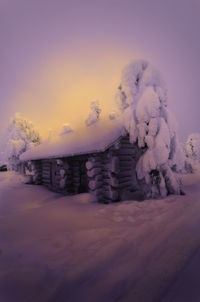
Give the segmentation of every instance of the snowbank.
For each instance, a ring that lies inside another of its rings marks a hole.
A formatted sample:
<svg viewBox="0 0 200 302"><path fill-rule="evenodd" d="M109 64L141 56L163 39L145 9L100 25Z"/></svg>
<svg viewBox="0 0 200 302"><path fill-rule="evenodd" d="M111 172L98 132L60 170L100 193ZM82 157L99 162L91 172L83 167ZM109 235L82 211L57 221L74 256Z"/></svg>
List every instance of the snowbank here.
<svg viewBox="0 0 200 302"><path fill-rule="evenodd" d="M0 301L21 302L54 302L91 301L100 302L121 301L125 302L134 301L151 302L160 301L163 296L199 246L200 240L199 222L200 218L200 204L199 200L200 188L200 181L186 186L187 196L176 196L172 195L162 200L152 200L141 202L128 201L106 205L94 203L88 194L82 194L74 196L64 196L49 191L41 186L26 185L21 183L13 185L13 181L19 177L12 173L0 173Z"/></svg>

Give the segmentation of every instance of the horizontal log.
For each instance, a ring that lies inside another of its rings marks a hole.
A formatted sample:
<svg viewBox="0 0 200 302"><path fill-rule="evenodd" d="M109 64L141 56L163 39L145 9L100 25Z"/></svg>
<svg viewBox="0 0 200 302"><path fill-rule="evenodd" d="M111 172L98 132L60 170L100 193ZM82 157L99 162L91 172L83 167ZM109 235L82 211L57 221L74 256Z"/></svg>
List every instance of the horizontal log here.
<svg viewBox="0 0 200 302"><path fill-rule="evenodd" d="M75 173L74 175L73 173L73 178L77 178L80 179L80 174Z"/></svg>
<svg viewBox="0 0 200 302"><path fill-rule="evenodd" d="M44 177L50 178L51 177L51 173L42 173L41 176Z"/></svg>
<svg viewBox="0 0 200 302"><path fill-rule="evenodd" d="M120 183L119 182L119 187L120 191L121 189L129 187L129 188L132 187L132 182L130 181L126 181L128 182Z"/></svg>
<svg viewBox="0 0 200 302"><path fill-rule="evenodd" d="M119 160L120 162L125 161L132 161L132 157L129 155L119 155Z"/></svg>
<svg viewBox="0 0 200 302"><path fill-rule="evenodd" d="M124 177L119 177L119 182L121 183L126 182L132 180L132 177L131 176L128 176Z"/></svg>
<svg viewBox="0 0 200 302"><path fill-rule="evenodd" d="M128 170L122 171L124 170L120 171L119 176L119 178L128 177L132 177L133 173L129 168Z"/></svg>
<svg viewBox="0 0 200 302"><path fill-rule="evenodd" d="M51 172L50 170L44 170L43 169L42 174L49 174L50 176Z"/></svg>
<svg viewBox="0 0 200 302"><path fill-rule="evenodd" d="M90 170L94 168L98 168L101 167L102 163L100 161L98 162L92 161L88 161L87 160L86 165L87 170Z"/></svg>
<svg viewBox="0 0 200 302"><path fill-rule="evenodd" d="M48 179L42 178L42 181L45 182L50 183L50 179Z"/></svg>
<svg viewBox="0 0 200 302"><path fill-rule="evenodd" d="M34 165L35 169L39 170L43 168L42 167L41 165Z"/></svg>
<svg viewBox="0 0 200 302"><path fill-rule="evenodd" d="M46 164L42 164L42 167L50 167L52 165L49 163L44 163Z"/></svg>
<svg viewBox="0 0 200 302"><path fill-rule="evenodd" d="M117 174L118 172L119 174L119 158L116 156L115 156L111 158L110 171Z"/></svg>
<svg viewBox="0 0 200 302"><path fill-rule="evenodd" d="M137 148L135 144L132 144L128 141L123 141L125 142L121 142L121 148L126 147L131 147L137 149Z"/></svg>
<svg viewBox="0 0 200 302"><path fill-rule="evenodd" d="M137 153L137 150L134 145L122 145L119 151L117 152L121 152L122 150L126 150L135 154Z"/></svg>
<svg viewBox="0 0 200 302"><path fill-rule="evenodd" d="M98 153L100 154L96 154L94 155L89 157L88 160L89 161L93 161L94 162L102 159L103 156L102 153Z"/></svg>
<svg viewBox="0 0 200 302"><path fill-rule="evenodd" d="M64 161L63 167L66 171L67 170L71 168L69 163L65 162Z"/></svg>
<svg viewBox="0 0 200 302"><path fill-rule="evenodd" d="M63 178L65 176L66 172L66 170L62 168L63 169L59 169L59 171L58 171L61 177Z"/></svg>
<svg viewBox="0 0 200 302"><path fill-rule="evenodd" d="M129 163L122 162L120 165L120 174L123 170L124 172L127 171L131 171L129 172L135 171L134 167L135 166Z"/></svg>
<svg viewBox="0 0 200 302"><path fill-rule="evenodd" d="M51 184L48 182L43 182L45 181L42 182L44 186L49 186Z"/></svg>
<svg viewBox="0 0 200 302"><path fill-rule="evenodd" d="M73 183L77 185L81 184L80 183L80 179L76 179L78 178L74 179L73 177Z"/></svg>
<svg viewBox="0 0 200 302"><path fill-rule="evenodd" d="M109 179L105 179L104 182L105 183L115 188L117 188L119 185L119 180L116 178L111 178Z"/></svg>
<svg viewBox="0 0 200 302"><path fill-rule="evenodd" d="M100 174L102 172L101 168L93 168L95 169L88 170L87 173L88 177L94 177L96 175Z"/></svg>
<svg viewBox="0 0 200 302"><path fill-rule="evenodd" d="M104 174L102 173L98 174L96 174L92 177L89 178L89 180L94 180L98 181L104 179ZM87 177L88 177L87 173L86 176Z"/></svg>
<svg viewBox="0 0 200 302"><path fill-rule="evenodd" d="M103 186L103 182L102 181L98 181L93 180L89 181L89 184L88 185L91 190L95 190L99 188L102 188Z"/></svg>
<svg viewBox="0 0 200 302"><path fill-rule="evenodd" d="M120 172L123 168L127 168L127 167L131 169L132 169L132 163L129 161L122 161L124 162L120 162Z"/></svg>
<svg viewBox="0 0 200 302"><path fill-rule="evenodd" d="M105 196L111 200L114 201L118 200L119 196L118 192L115 190L107 190L109 191L105 191Z"/></svg>
<svg viewBox="0 0 200 302"><path fill-rule="evenodd" d="M49 169L42 169L42 173L50 173L51 170Z"/></svg>
<svg viewBox="0 0 200 302"><path fill-rule="evenodd" d="M42 175L51 175L53 173L50 171L45 171L43 170L41 174Z"/></svg>
<svg viewBox="0 0 200 302"><path fill-rule="evenodd" d="M51 165L42 165L42 169L50 169L51 167Z"/></svg>
<svg viewBox="0 0 200 302"><path fill-rule="evenodd" d="M105 192L102 188L97 188L99 189L94 190L91 192L93 196L102 198L104 196Z"/></svg>
<svg viewBox="0 0 200 302"><path fill-rule="evenodd" d="M123 159L121 160L128 158L130 160L132 160L134 157L135 159L135 157L134 153L128 152L126 153L119 153L118 157L120 158L118 159Z"/></svg>
<svg viewBox="0 0 200 302"><path fill-rule="evenodd" d="M125 139L121 139L120 143L123 144L130 144L130 142L129 138Z"/></svg>

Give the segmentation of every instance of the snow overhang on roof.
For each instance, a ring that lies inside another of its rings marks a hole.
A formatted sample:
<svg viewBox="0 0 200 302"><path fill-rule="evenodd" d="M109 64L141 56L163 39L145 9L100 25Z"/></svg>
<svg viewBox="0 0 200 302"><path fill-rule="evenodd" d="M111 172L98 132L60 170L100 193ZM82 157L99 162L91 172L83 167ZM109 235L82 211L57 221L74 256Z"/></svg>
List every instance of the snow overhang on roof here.
<svg viewBox="0 0 200 302"><path fill-rule="evenodd" d="M70 133L64 134L53 141L47 141L38 146L34 147L29 150L25 152L20 156L20 160L24 161L29 160L33 160L49 158L69 157L77 155L85 154L104 151L115 142L118 138L122 136L125 132L121 119L119 118L112 120L100 120L95 124L88 127L84 125Z"/></svg>

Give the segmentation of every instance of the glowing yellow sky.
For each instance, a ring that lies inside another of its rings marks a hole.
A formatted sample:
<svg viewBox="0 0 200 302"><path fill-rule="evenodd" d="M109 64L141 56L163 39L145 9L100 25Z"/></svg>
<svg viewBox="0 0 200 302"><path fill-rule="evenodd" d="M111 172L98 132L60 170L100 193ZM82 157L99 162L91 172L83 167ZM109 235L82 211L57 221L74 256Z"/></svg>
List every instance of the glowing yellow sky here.
<svg viewBox="0 0 200 302"><path fill-rule="evenodd" d="M90 111L90 102L99 100L102 111L102 115L106 115L115 108L114 97L117 88L120 82L121 71L124 66L133 59L140 57L133 54L129 55L118 51L112 51L105 53L99 50L91 52L91 51L83 53L67 55L59 53L52 55L29 75L24 80L22 86L15 97L15 103L17 108L24 116L33 121L34 125L38 128L42 136L46 136L50 128L51 129L59 131L64 123L69 123L73 127L84 122Z"/></svg>

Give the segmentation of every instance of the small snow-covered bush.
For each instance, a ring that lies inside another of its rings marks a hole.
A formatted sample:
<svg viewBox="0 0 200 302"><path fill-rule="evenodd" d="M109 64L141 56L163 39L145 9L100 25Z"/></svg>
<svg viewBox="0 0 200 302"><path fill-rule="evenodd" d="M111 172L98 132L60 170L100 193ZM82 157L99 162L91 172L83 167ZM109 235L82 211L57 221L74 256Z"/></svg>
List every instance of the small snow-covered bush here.
<svg viewBox="0 0 200 302"><path fill-rule="evenodd" d="M16 169L19 162L19 157L22 153L26 151L32 147L37 145L40 144L41 140L40 136L38 132L34 127L31 121L28 120L23 117L18 113L16 113L14 117L12 119L9 126L8 131L8 137L6 149L7 159L9 166L10 169Z"/></svg>
<svg viewBox="0 0 200 302"><path fill-rule="evenodd" d="M131 143L136 143L143 152L136 166L137 178L145 187L147 197L156 197L160 196L165 197L168 193L181 194L181 184L177 173L183 171L184 167L184 155L178 139L176 123L175 119L167 107L167 91L163 80L159 72L149 63L143 60L139 60L125 67L123 71L121 80L116 97L117 106L124 118L124 125L129 135Z"/></svg>
<svg viewBox="0 0 200 302"><path fill-rule="evenodd" d="M200 162L200 133L193 133L189 135L186 141L185 148L185 152L187 157Z"/></svg>

